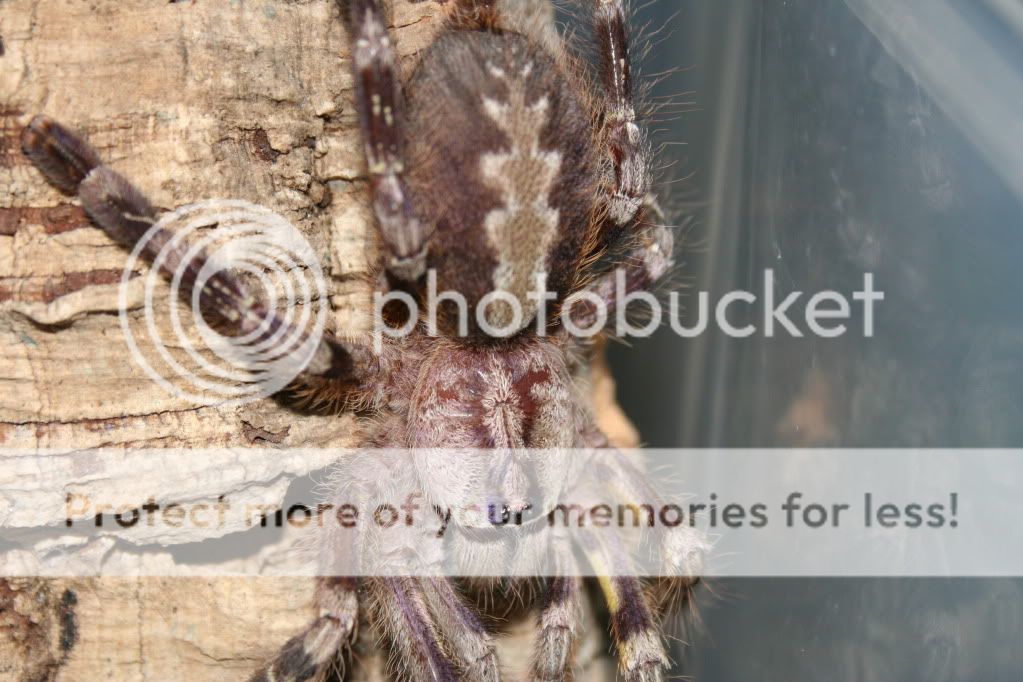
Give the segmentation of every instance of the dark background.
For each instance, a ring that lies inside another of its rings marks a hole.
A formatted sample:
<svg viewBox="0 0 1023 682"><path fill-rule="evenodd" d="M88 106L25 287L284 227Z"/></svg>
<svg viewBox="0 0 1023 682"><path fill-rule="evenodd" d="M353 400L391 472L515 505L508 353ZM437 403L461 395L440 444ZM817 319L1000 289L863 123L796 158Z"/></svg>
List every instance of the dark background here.
<svg viewBox="0 0 1023 682"><path fill-rule="evenodd" d="M998 129L998 106L1014 99L1010 83L990 83L986 99L970 92L999 75L953 32L957 25L1003 58L1009 73L1023 74L1023 24L1012 25L1014 9L1001 0L955 3L951 21L938 21L946 0L660 0L636 10L635 25L663 29L640 66L647 74L683 69L654 87L654 96L678 95L677 113L649 123L671 168L662 175L682 229L675 282L716 296L736 288L759 292L765 267L775 269L779 299L789 292L859 289L863 272L871 272L887 299L879 305L875 337L732 340L711 332L687 341L664 329L652 338L614 346L611 355L622 403L650 447L1023 447L1023 311L1018 298L1023 258L1023 205L1011 153L1000 157L996 141L1019 145L1021 137ZM928 680L1023 680L1023 582L1013 579L746 579L713 581L698 597L699 623L686 630L677 673L701 680ZM865 25L862 10L874 6L914 13L926 20ZM929 73L930 55L953 59L956 69ZM930 30L933 46L906 36L909 29Z"/></svg>

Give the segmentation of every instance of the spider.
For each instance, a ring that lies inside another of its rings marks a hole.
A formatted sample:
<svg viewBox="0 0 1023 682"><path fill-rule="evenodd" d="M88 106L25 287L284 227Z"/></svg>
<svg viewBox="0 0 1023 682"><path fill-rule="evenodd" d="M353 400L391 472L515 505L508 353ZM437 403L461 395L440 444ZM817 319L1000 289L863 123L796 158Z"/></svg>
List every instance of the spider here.
<svg viewBox="0 0 1023 682"><path fill-rule="evenodd" d="M352 40L355 95L376 222L383 251L381 286L423 295L425 273L433 271L441 288L460 292L473 308L491 291L506 292L526 313L516 318L499 305L487 308L487 321L504 331L494 336L475 320L462 335L452 308L441 308L439 336L428 334L421 319L410 334L375 347L368 338L327 335L291 388L313 396L342 396L376 413L365 444L369 448L481 448L485 450L598 448L609 446L588 410L574 368L590 346L552 316L543 335L533 326L537 305L527 294L539 275L558 305L580 290L592 292L613 312L616 301L612 265L623 270L628 291L646 290L670 268L673 239L650 188L651 150L635 113L623 0L588 0L599 67L595 70L563 48L538 18L537 1L447 0L447 27L423 53L414 74L402 85L379 0L340 0L341 14ZM466 593L472 587L444 577L342 577L330 563L352 549L336 538L322 551L329 568L317 581L318 616L251 677L251 682L307 680L324 674L351 640L362 608L392 645L395 672L414 680L489 682L501 678L492 635ZM78 196L88 215L111 237L130 249L156 223L156 212L147 199L68 128L40 114L22 131L23 150L54 186ZM663 680L669 665L658 614L658 593L624 570L597 580L608 609L621 672L628 682ZM543 578L530 678L544 682L569 678L583 590L581 577ZM273 332L284 324L231 273L222 271L211 276L197 293L201 305L232 333ZM509 473L501 482L505 515L528 509L531 490L554 490L564 481L569 463L554 461L541 465L544 481ZM474 475L415 455L411 475L437 504L477 482L450 480ZM647 496L642 477L622 456L599 475L630 500ZM697 537L685 534L667 549L666 560L692 576L694 558L703 550ZM597 321L594 303L581 299L566 310L579 328ZM204 264L201 258L188 264L183 277L188 298ZM167 233L149 241L153 252L169 241ZM527 601L532 590L510 591ZM675 579L688 590L690 578ZM417 549L392 545L392 552Z"/></svg>

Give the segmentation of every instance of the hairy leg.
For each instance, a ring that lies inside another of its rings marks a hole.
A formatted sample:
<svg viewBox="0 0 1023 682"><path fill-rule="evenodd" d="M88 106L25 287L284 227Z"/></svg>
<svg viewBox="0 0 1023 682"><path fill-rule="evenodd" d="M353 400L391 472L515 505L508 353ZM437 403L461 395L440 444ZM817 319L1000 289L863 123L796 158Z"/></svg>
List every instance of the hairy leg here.
<svg viewBox="0 0 1023 682"><path fill-rule="evenodd" d="M650 191L650 148L636 118L626 16L623 0L587 0L593 4L592 19L595 40L600 58L601 85L605 94L602 109L603 137L610 163L610 174L607 200L607 215L597 226L593 242L594 256L600 256L610 250L613 255L624 252L616 269L597 277L588 287L602 299L609 314L608 320L614 319L615 306L621 296L649 289L673 264L673 236L655 197ZM573 321L582 328L589 328L596 320L597 309L590 301L576 303L571 312Z"/></svg>
<svg viewBox="0 0 1023 682"><path fill-rule="evenodd" d="M539 621L539 628L535 641L530 681L535 682L559 682L570 678L573 652L578 636L578 629L581 616L581 579L576 576L556 576L548 579L543 597Z"/></svg>
<svg viewBox="0 0 1023 682"><path fill-rule="evenodd" d="M396 671L403 679L412 681L429 680L437 682L457 682L459 678L458 671L444 650L440 628L431 612L420 579L408 577L379 577L368 580L376 612L375 622L381 628L381 633L390 638L394 649L393 663Z"/></svg>
<svg viewBox="0 0 1023 682"><path fill-rule="evenodd" d="M619 657L619 667L627 682L647 682L662 681L670 665L660 630L660 626L639 578L627 576L601 578L600 584L612 617L612 634Z"/></svg>
<svg viewBox="0 0 1023 682"><path fill-rule="evenodd" d="M649 151L645 137L636 122L626 16L622 0L590 0L593 4L593 28L601 62L601 81L605 94L604 114L605 138L611 160L614 177L609 199L609 217L611 224L606 228L612 232L630 223L639 210L649 190Z"/></svg>
<svg viewBox="0 0 1023 682"><path fill-rule="evenodd" d="M45 116L39 115L22 132L21 141L25 153L52 183L65 192L77 194L90 217L113 239L130 250L157 224L156 211L147 199L127 180L104 164L94 150L82 139L65 127ZM225 271L216 272L205 281L198 294L201 307L210 312L232 333L242 335L263 329L257 342L279 333L284 325L280 318L252 295L242 281ZM361 382L376 370L377 362L369 347L359 343L324 337L310 362L303 371L307 376L322 379ZM181 267L184 299L190 300L202 269L208 260L203 253L185 263L188 245L182 242L160 265L169 277ZM145 254L152 259L173 239L173 233L159 228L146 243Z"/></svg>
<svg viewBox="0 0 1023 682"><path fill-rule="evenodd" d="M396 59L387 31L385 19L378 0L339 0L353 43L353 63L356 99L375 213L384 245L388 253L387 271L400 280L413 283L424 273L429 234L414 213L404 179L405 161L404 117L401 88L398 78Z"/></svg>
<svg viewBox="0 0 1023 682"><path fill-rule="evenodd" d="M616 544L615 537L586 533L584 537L584 552L595 573L611 617L611 634L618 656L619 668L626 682L663 682L669 663L658 621L640 579L634 575L627 549Z"/></svg>
<svg viewBox="0 0 1023 682"><path fill-rule="evenodd" d="M613 448L605 435L594 425L590 425L580 437L585 447L604 450L607 454L593 460L592 472L596 483L602 489L612 492L616 499L631 504L648 504L660 509L666 505L663 497L650 482L648 478L626 453ZM704 532L687 524L682 524L665 532L661 537L662 573L665 579L684 579L694 585L703 566L703 560L710 548L709 542ZM609 458L614 453L614 459Z"/></svg>
<svg viewBox="0 0 1023 682"><path fill-rule="evenodd" d="M302 682L313 679L335 661L340 649L350 642L358 616L357 582L354 578L336 577L323 577L318 579L315 599L320 611L319 616L300 633L288 640L271 661L249 678L249 682Z"/></svg>
<svg viewBox="0 0 1023 682"><path fill-rule="evenodd" d="M617 259L613 269L596 277L587 288L600 298L607 313L607 325L613 325L618 305L625 296L641 291L648 291L673 266L674 237L670 228L663 224L663 219L652 197L648 197L648 201L636 221L640 228L632 238L630 246L621 257ZM577 327L587 329L597 322L598 308L591 300L581 299L574 303L570 312L572 320Z"/></svg>
<svg viewBox="0 0 1023 682"><path fill-rule="evenodd" d="M448 577L422 578L421 585L429 606L435 617L440 633L451 650L458 665L467 680L471 682L497 682L500 678L498 662L492 639L478 616L454 587Z"/></svg>
<svg viewBox="0 0 1023 682"><path fill-rule="evenodd" d="M710 545L704 532L685 523L656 535L660 558L660 575L655 580L644 582L633 576L627 550L613 545L618 539L612 534L603 544L591 539L587 553L594 565L607 563L606 574L619 577L599 579L613 618L613 630L618 646L646 651L648 671L655 671L656 648L663 648L660 635L663 619L691 597L692 590L699 581L699 574ZM652 508L664 508L664 500L645 474L631 461L627 454L611 447L607 438L594 424L580 435L581 443L586 447L605 450L605 454L594 459L592 470L597 488L608 491L625 504L648 505ZM661 679L652 672L633 678L638 680ZM627 644L631 638L635 644Z"/></svg>

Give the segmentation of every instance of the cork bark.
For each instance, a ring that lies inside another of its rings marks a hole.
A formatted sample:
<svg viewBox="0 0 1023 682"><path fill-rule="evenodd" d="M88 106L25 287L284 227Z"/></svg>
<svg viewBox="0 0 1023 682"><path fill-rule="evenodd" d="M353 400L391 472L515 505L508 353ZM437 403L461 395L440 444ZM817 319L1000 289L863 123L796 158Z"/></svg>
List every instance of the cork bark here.
<svg viewBox="0 0 1023 682"><path fill-rule="evenodd" d="M119 471L122 483L159 475L179 483L184 498L202 499L220 484L281 500L289 482L323 463L279 460L276 448L353 446L358 429L357 415L322 416L299 413L269 399L237 407L198 407L163 390L129 359L117 320L118 285L127 254L92 225L75 202L48 186L19 150L18 133L34 113L45 113L84 133L111 166L134 181L158 207L170 209L204 198L239 198L272 208L300 229L317 250L328 274L333 327L352 330L369 324L368 272L377 255L352 96L348 41L333 0L249 0L154 2L150 0L0 0L0 448L64 450L90 448L261 447L268 455L247 464L245 479L224 477L236 462L179 461L158 472L127 460ZM0 680L239 680L312 617L312 581L277 578L17 578L0 582ZM437 30L443 7L430 2L412 4L398 0L390 11L394 44L406 71ZM15 507L2 490L20 481L8 464L0 467L0 526L5 533L56 524L59 509ZM595 384L605 423L624 443L636 440L627 421L618 413L606 372L598 368ZM533 620L512 626L503 644L508 660L524 661ZM109 561L122 547L83 551L84 561ZM583 655L599 660L604 641L598 635L583 646ZM56 477L64 464L57 457L48 472ZM185 543L196 538L161 538L166 543ZM586 679L600 679L595 667Z"/></svg>

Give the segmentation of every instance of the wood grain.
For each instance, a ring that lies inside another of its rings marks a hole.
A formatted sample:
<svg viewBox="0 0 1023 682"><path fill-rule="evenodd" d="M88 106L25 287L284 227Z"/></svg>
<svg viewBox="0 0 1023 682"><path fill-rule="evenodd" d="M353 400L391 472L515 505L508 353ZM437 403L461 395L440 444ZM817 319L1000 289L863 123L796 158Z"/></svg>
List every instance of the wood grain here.
<svg viewBox="0 0 1023 682"><path fill-rule="evenodd" d="M84 133L110 165L134 181L158 207L170 209L204 198L239 198L270 207L296 225L316 248L329 275L333 327L352 330L369 324L367 274L376 256L347 58L350 50L334 1L289 1L5 0L0 8L0 298L0 448L65 450L88 448L269 447L342 447L355 444L359 424L356 415L319 416L296 413L269 399L239 407L197 407L162 390L131 361L117 322L118 282L127 254L90 223L76 204L47 185L19 150L18 132L34 113L45 113ZM305 624L313 613L311 580L198 578L17 579L0 582L0 680L237 680ZM391 12L394 43L407 71L438 29L441 5L401 2ZM509 628L502 654L513 665L523 662L533 629L529 618ZM593 624L583 654L613 678L613 667L603 657L601 630ZM300 468L268 468L259 474L266 479L301 476ZM200 481L210 474L202 462L183 462L179 466ZM0 528L14 520L0 498ZM373 667L374 653L365 647L360 656ZM604 383L604 407L614 406ZM20 525L53 522L21 518ZM593 667L584 679L602 679Z"/></svg>

